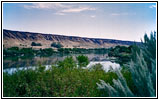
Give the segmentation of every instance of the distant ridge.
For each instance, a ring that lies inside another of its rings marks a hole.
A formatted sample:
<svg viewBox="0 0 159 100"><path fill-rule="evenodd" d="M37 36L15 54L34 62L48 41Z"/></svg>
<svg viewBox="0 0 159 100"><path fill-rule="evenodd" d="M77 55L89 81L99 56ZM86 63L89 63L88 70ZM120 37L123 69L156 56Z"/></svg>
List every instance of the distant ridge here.
<svg viewBox="0 0 159 100"><path fill-rule="evenodd" d="M47 34L31 32L13 31L11 30L3 29L3 44L6 48L15 46L22 47L32 47L31 44L33 42L41 43L43 45L41 46L33 46L33 48L51 48L51 43L56 42L58 42L62 44L63 46L63 48L106 48L113 47L119 45L121 45L126 46L131 45L135 43L136 44L141 43L139 42L126 41L110 39L91 38L84 37L72 36L57 35L53 34Z"/></svg>

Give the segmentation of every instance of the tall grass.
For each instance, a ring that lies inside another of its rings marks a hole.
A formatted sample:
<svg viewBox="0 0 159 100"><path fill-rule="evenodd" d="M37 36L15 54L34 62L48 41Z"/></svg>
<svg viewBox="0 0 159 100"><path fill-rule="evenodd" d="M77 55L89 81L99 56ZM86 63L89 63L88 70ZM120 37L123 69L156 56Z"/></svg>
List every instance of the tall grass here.
<svg viewBox="0 0 159 100"><path fill-rule="evenodd" d="M133 51L134 53L131 61L127 67L129 72L131 73L132 85L127 81L126 81L125 77L121 74L121 70L116 72L119 78L120 79L114 80L113 81L114 85L110 85L110 84L102 80L101 80L100 84L98 83L97 82L98 88L99 90L104 91L108 91L103 94L103 95L107 96L107 95L111 96L124 97L126 96L127 97L135 96L140 97L155 97L156 95L156 32L153 33L152 32L150 37L149 38L146 34L144 37L144 40L141 47L135 47L137 48ZM107 94L108 93L110 94Z"/></svg>

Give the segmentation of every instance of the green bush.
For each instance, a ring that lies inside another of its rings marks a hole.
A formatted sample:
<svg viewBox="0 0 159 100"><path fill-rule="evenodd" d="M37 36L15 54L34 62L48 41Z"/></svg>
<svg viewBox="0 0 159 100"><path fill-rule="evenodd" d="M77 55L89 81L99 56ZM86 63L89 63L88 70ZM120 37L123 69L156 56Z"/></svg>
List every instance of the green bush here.
<svg viewBox="0 0 159 100"><path fill-rule="evenodd" d="M12 48L4 49L3 50L3 56L17 56L21 53L19 51L21 50L17 47L10 47Z"/></svg>
<svg viewBox="0 0 159 100"><path fill-rule="evenodd" d="M58 43L53 42L51 45L51 47L60 48L62 48L64 46L58 42Z"/></svg>
<svg viewBox="0 0 159 100"><path fill-rule="evenodd" d="M52 56L54 52L55 53L56 53L52 48L48 48L36 50L31 48L25 48L11 47L13 48L4 49L3 52L3 56L7 58L14 58L12 57L16 58L14 57L19 58L23 58L21 59L26 58L37 56Z"/></svg>
<svg viewBox="0 0 159 100"><path fill-rule="evenodd" d="M77 56L76 58L78 62L78 65L81 67L85 67L89 64L89 60L87 56L81 55Z"/></svg>
<svg viewBox="0 0 159 100"><path fill-rule="evenodd" d="M59 61L58 66L58 67L65 68L75 68L76 67L76 63L73 58L72 56L70 57L66 57L63 61Z"/></svg>
<svg viewBox="0 0 159 100"><path fill-rule="evenodd" d="M124 46L117 46L114 48L110 48L108 52L108 56L112 57L116 57L116 62L120 64L121 65L125 64L129 62L130 62L132 54L132 50L130 49L134 49L132 48L136 46L132 45L128 47Z"/></svg>
<svg viewBox="0 0 159 100"><path fill-rule="evenodd" d="M100 64L96 64L91 67L91 70L99 71L99 70L103 71L102 70L104 71L101 64L99 63Z"/></svg>
<svg viewBox="0 0 159 100"><path fill-rule="evenodd" d="M46 49L42 49L38 50L38 53L37 54L41 56L49 56L54 55L52 54L56 52L51 48L44 48Z"/></svg>
<svg viewBox="0 0 159 100"><path fill-rule="evenodd" d="M42 46L41 43L37 43L33 42L32 41L31 46Z"/></svg>

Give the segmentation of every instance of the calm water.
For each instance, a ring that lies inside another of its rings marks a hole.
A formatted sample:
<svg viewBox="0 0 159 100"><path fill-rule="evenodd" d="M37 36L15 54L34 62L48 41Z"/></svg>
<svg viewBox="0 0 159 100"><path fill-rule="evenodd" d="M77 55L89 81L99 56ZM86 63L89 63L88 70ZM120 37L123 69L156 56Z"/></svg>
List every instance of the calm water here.
<svg viewBox="0 0 159 100"><path fill-rule="evenodd" d="M36 68L35 66L39 64L45 65L46 66L46 70L48 69L58 61L61 61L68 56L73 56L74 60L78 54L73 54L71 55L56 55L49 57L36 57L28 59L23 59L13 60L9 59L7 60L3 60L3 71L6 72L10 73L10 74L16 71L18 66L19 71L20 70L24 70L28 69L32 68L30 69L34 69ZM110 65L113 69L121 67L120 66L120 65L109 61L108 58L107 54L85 54L86 57L87 55L89 59L90 61L90 62L86 68L89 68L94 65L98 63L101 63L99 64L103 65L103 69L106 71L108 71L110 69Z"/></svg>
<svg viewBox="0 0 159 100"><path fill-rule="evenodd" d="M55 55L48 57L37 57L26 59L19 59L13 60L15 59L9 59L3 60L3 69L9 68L24 67L31 66L35 66L39 64L46 65L51 65L58 61L62 61L63 60L68 56L73 56L74 60L76 57L77 56L80 54L63 55L55 54ZM84 55L88 57L90 61L103 61L107 60L106 58L108 57L107 54L86 54Z"/></svg>

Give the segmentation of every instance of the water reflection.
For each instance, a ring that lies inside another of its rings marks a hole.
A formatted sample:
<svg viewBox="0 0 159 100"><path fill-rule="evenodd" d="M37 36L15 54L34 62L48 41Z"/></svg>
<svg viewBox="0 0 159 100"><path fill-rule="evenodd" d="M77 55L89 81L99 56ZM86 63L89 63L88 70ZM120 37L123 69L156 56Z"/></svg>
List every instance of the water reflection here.
<svg viewBox="0 0 159 100"><path fill-rule="evenodd" d="M52 66L51 65L57 64L56 63L56 62L64 60L67 56L73 56L74 59L78 56L82 54L72 54L70 55L54 55L50 57L36 57L28 59L18 59L17 61L15 60L7 59L3 60L3 72L8 72L10 74L14 73L15 71L20 70L33 69L33 71L36 67L34 66L40 65L38 64L45 65L47 70L48 69ZM90 62L86 68L89 68L94 65L99 63L103 66L103 70L105 70L106 72L110 69L110 65L113 69L119 68L121 66L118 64L114 63L110 61L109 60L108 55L106 54L85 54L85 56L87 56L89 58Z"/></svg>
<svg viewBox="0 0 159 100"><path fill-rule="evenodd" d="M15 60L9 59L4 59L3 62L3 69L9 68L24 67L31 66L35 66L39 64L39 63L43 65L50 65L54 64L58 61L62 61L63 60L68 56L73 56L74 60L76 57L77 56L81 54L62 55L57 54L49 57L37 57L26 59L19 59ZM89 60L92 61L104 61L108 60L106 58L108 57L107 54L85 54L85 56L88 56Z"/></svg>

